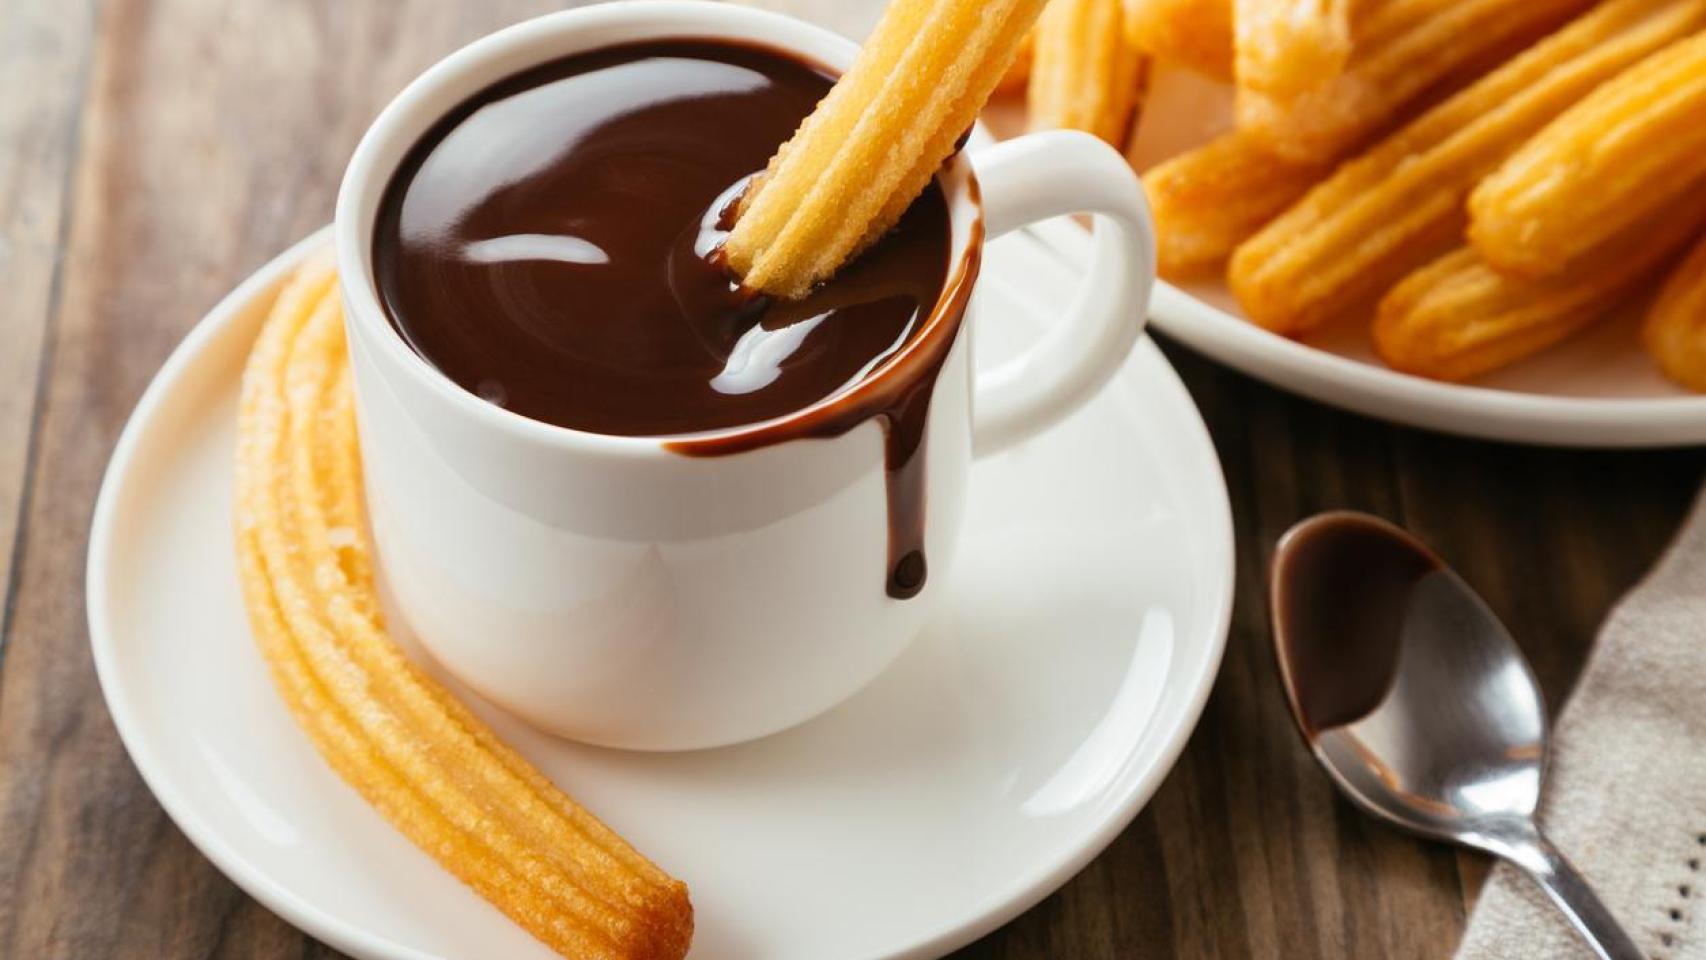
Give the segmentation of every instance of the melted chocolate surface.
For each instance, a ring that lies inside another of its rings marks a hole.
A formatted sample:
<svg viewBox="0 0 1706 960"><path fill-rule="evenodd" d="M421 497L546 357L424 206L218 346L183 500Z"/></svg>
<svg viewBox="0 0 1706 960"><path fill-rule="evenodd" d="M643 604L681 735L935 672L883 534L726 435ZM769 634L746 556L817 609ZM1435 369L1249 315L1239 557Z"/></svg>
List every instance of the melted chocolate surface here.
<svg viewBox="0 0 1706 960"><path fill-rule="evenodd" d="M801 302L772 301L737 288L715 257L733 200L832 84L827 72L777 51L720 41L672 40L615 46L554 61L502 80L452 110L409 151L381 200L372 248L378 289L392 324L415 351L467 391L530 418L573 429L612 435L672 437L669 447L684 455L715 456L800 437L837 435L873 418L885 428L890 537L887 592L902 599L920 592L927 576L923 548L925 424L936 377L954 338L977 263L961 264L950 278L948 208L940 186L932 184L889 234ZM755 429L694 436L749 425Z"/></svg>
<svg viewBox="0 0 1706 960"><path fill-rule="evenodd" d="M1361 720L1383 703L1394 682L1406 618L1413 613L1415 592L1426 579L1443 569L1438 559L1377 518L1344 511L1315 518L1286 537L1275 560L1271 601L1276 650L1306 736L1312 739L1330 729Z"/></svg>

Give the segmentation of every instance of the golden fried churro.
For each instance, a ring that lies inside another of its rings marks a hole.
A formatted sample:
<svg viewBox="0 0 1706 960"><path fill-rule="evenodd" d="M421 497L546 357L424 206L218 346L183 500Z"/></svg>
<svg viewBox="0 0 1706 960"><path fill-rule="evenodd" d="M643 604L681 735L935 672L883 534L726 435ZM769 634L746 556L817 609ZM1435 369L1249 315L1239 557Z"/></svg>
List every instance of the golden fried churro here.
<svg viewBox="0 0 1706 960"><path fill-rule="evenodd" d="M1417 22L1440 16L1450 19L1489 6L1526 12L1520 19L1531 24L1548 3L1524 5L1507 0L1393 0L1373 6L1357 25L1351 72L1331 81L1321 94L1307 93L1302 96L1319 102L1298 125L1286 121L1282 129L1298 129L1291 153L1275 153L1276 137L1269 131L1243 128L1151 169L1144 177L1157 222L1160 272L1171 279L1185 278L1225 261L1235 248L1324 178L1345 151L1362 145L1362 137L1379 130L1371 125L1400 119L1413 97L1403 93L1418 71L1403 70L1394 86L1384 74L1394 36L1415 30ZM1337 121L1310 126L1333 116Z"/></svg>
<svg viewBox="0 0 1706 960"><path fill-rule="evenodd" d="M245 369L239 425L236 532L244 599L254 631L284 701L330 766L415 844L537 938L566 957L606 960L675 960L686 953L694 924L685 886L653 865L516 754L450 693L411 663L387 635L380 615L365 536L351 387L331 257L312 260L288 283L273 307Z"/></svg>
<svg viewBox="0 0 1706 960"><path fill-rule="evenodd" d="M1069 128L1087 131L1118 147L1124 144L1137 102L1142 57L1130 40L1124 0L1051 0L1037 22L1034 59L1027 97L1031 129Z"/></svg>
<svg viewBox="0 0 1706 960"><path fill-rule="evenodd" d="M1329 81L1343 69L1351 54L1351 0L1237 0L1232 20L1234 55L1232 71L1240 87L1290 98Z"/></svg>
<svg viewBox="0 0 1706 960"><path fill-rule="evenodd" d="M1457 246L1465 223L1464 200L1474 184L1520 146L1522 142L1597 85L1648 54L1706 24L1706 0L1607 0L1474 84L1435 107L1339 170L1234 251L1228 278L1248 316L1264 328L1299 336L1337 316L1366 307L1399 278Z"/></svg>
<svg viewBox="0 0 1706 960"><path fill-rule="evenodd" d="M1130 13L1130 24L1133 41L1141 51L1157 59L1175 63L1220 79L1231 79L1233 52L1232 0L1135 0Z"/></svg>
<svg viewBox="0 0 1706 960"><path fill-rule="evenodd" d="M1404 115L1468 83L1590 5L1591 0L1389 0L1371 6L1354 24L1351 57L1342 72L1316 87L1286 96L1244 86L1237 91L1236 109L1239 126L1266 143L1269 151L1292 160L1321 160L1343 155L1403 122Z"/></svg>
<svg viewBox="0 0 1706 960"><path fill-rule="evenodd" d="M1644 344L1666 376L1691 390L1706 392L1706 236L1703 236L1666 281L1647 314L1643 330Z"/></svg>
<svg viewBox="0 0 1706 960"><path fill-rule="evenodd" d="M1706 173L1706 32L1668 46L1605 84L1559 116L1478 185L1469 197L1471 243L1498 270L1529 277L1547 276L1612 235L1669 204Z"/></svg>
<svg viewBox="0 0 1706 960"><path fill-rule="evenodd" d="M988 99L1044 5L1044 0L897 0L891 3L854 63L778 153L741 202L737 221L722 249L731 268L747 287L790 299L800 296L892 226L930 181Z"/></svg>
<svg viewBox="0 0 1706 960"><path fill-rule="evenodd" d="M1533 280L1517 279L1494 270L1469 246L1461 247L1408 276L1382 299L1373 330L1376 349L1388 364L1401 371L1443 380L1464 380L1507 365L1540 350L1603 317L1660 272L1706 224L1706 190L1698 189L1677 208L1649 219L1607 241L1556 276Z"/></svg>
<svg viewBox="0 0 1706 960"><path fill-rule="evenodd" d="M1023 39L1012 61L995 88L998 94L1015 94L1026 90L1034 58L1035 44L1035 32L1034 27Z"/></svg>
<svg viewBox="0 0 1706 960"><path fill-rule="evenodd" d="M1261 228L1326 175L1330 168L1327 164L1295 163L1269 155L1249 136L1233 131L1151 168L1142 176L1156 226L1158 245L1158 268L1163 277L1181 280L1223 263L1237 245Z"/></svg>

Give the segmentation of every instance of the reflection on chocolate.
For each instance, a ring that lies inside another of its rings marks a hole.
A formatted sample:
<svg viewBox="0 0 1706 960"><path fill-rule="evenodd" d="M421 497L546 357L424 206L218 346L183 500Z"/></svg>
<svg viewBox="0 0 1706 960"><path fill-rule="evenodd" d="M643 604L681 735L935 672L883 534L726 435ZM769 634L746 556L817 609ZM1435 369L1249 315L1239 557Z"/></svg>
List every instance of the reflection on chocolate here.
<svg viewBox="0 0 1706 960"><path fill-rule="evenodd" d="M950 270L947 206L939 186L926 191L891 233L804 301L776 303L739 290L714 261L725 209L831 85L825 72L775 51L731 43L683 40L624 45L561 59L503 80L456 108L410 150L381 200L373 246L376 281L393 326L416 351L465 390L528 417L577 430L613 435L678 437L668 445L684 455L715 455L803 436L834 436L874 417L886 429L891 539L888 592L902 598L923 588L924 426L937 372L954 338L976 263ZM782 419L787 421L733 434L692 435Z"/></svg>
<svg viewBox="0 0 1706 960"><path fill-rule="evenodd" d="M1275 558L1271 602L1276 649L1306 735L1312 739L1330 729L1359 721L1377 708L1386 697L1395 678L1404 625L1417 585L1442 568L1438 559L1373 517L1349 512L1322 515L1284 537Z"/></svg>

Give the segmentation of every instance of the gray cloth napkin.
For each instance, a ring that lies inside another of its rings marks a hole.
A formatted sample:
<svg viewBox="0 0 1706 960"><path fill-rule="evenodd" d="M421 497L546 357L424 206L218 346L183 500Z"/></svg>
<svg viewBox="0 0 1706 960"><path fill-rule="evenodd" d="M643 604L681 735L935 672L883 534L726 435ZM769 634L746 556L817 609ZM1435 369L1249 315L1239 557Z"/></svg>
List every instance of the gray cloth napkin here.
<svg viewBox="0 0 1706 960"><path fill-rule="evenodd" d="M1656 570L1615 608L1603 627L1592 657L1556 724L1552 761L1541 812L1542 826L1591 883L1652 960L1706 960L1706 499L1704 495ZM1529 880L1502 864L1494 870L1472 914L1457 960L1573 960L1593 957Z"/></svg>

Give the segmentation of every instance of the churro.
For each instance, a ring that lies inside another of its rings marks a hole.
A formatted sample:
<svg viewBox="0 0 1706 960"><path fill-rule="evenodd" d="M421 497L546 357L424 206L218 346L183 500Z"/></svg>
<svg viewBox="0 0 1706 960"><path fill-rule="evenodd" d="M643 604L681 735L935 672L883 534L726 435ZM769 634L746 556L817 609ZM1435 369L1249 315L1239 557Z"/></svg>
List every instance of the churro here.
<svg viewBox="0 0 1706 960"><path fill-rule="evenodd" d="M1665 207L1706 174L1706 32L1667 46L1597 89L1544 128L1474 189L1469 200L1471 242L1487 261L1501 271L1529 277L1548 276L1615 233Z"/></svg>
<svg viewBox="0 0 1706 960"><path fill-rule="evenodd" d="M251 624L282 698L328 764L417 846L553 950L578 960L675 960L687 952L694 920L685 889L579 806L505 744L453 695L412 664L384 631L366 538L351 386L335 274L328 254L306 264L279 294L250 357L243 378L236 477L236 532L242 587Z"/></svg>
<svg viewBox="0 0 1706 960"><path fill-rule="evenodd" d="M1323 84L1343 70L1351 51L1351 0L1236 0L1234 18L1234 74L1239 87L1283 97L1292 97Z"/></svg>
<svg viewBox="0 0 1706 960"><path fill-rule="evenodd" d="M1285 96L1243 85L1235 97L1239 127L1265 142L1270 152L1296 161L1318 161L1343 155L1403 122L1404 115L1469 83L1591 4L1591 0L1389 0L1372 6L1354 25L1351 55L1342 72L1311 88Z"/></svg>
<svg viewBox="0 0 1706 960"><path fill-rule="evenodd" d="M1706 0L1607 0L1340 168L1234 252L1228 278L1248 316L1262 327L1289 335L1301 335L1333 318L1368 305L1394 282L1458 245L1466 219L1463 204L1473 185L1519 147L1522 142L1596 86L1648 54L1706 25Z"/></svg>
<svg viewBox="0 0 1706 960"><path fill-rule="evenodd" d="M1291 162L1270 155L1249 136L1234 131L1153 167L1142 176L1156 226L1158 245L1158 270L1168 279L1185 279L1223 263L1236 246L1265 225L1327 174L1329 165Z"/></svg>
<svg viewBox="0 0 1706 960"><path fill-rule="evenodd" d="M1124 0L1052 0L1038 19L1035 31L1035 50L1027 96L1031 129L1069 128L1087 131L1117 147L1123 146L1138 99L1142 57L1130 40Z"/></svg>
<svg viewBox="0 0 1706 960"><path fill-rule="evenodd" d="M1494 270L1472 247L1462 246L1405 278L1382 299L1373 329L1375 344L1382 358L1397 370L1452 382L1481 375L1535 353L1607 315L1661 271L1706 224L1706 190L1696 189L1686 201L1663 215L1640 222L1594 249L1557 275L1536 280L1518 279Z"/></svg>
<svg viewBox="0 0 1706 960"><path fill-rule="evenodd" d="M1034 57L1035 43L1035 28L1026 34L1007 69L996 86L996 93L1010 95L1024 91L1028 84Z"/></svg>
<svg viewBox="0 0 1706 960"><path fill-rule="evenodd" d="M1664 284L1646 316L1643 332L1644 345L1667 377L1692 390L1706 392L1706 236L1702 236L1681 264L1676 267Z"/></svg>
<svg viewBox="0 0 1706 960"><path fill-rule="evenodd" d="M988 99L1044 6L1044 0L895 0L888 8L853 64L749 188L740 203L735 224L721 250L729 266L747 288L796 299L887 230L926 187Z"/></svg>
<svg viewBox="0 0 1706 960"><path fill-rule="evenodd" d="M1130 11L1131 38L1141 51L1158 60L1174 63L1216 78L1231 80L1233 51L1232 0L1135 0Z"/></svg>

